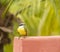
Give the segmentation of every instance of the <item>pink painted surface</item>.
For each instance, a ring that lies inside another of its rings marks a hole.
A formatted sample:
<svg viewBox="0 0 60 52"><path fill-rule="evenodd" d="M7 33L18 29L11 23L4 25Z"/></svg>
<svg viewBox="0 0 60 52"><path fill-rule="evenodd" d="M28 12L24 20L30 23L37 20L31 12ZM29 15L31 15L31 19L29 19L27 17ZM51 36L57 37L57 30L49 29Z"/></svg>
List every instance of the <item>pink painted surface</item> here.
<svg viewBox="0 0 60 52"><path fill-rule="evenodd" d="M14 41L13 47L14 45L13 49L13 52L60 52L60 36L44 36L46 37L42 36L40 37L32 37L20 38L16 38L15 36Z"/></svg>
<svg viewBox="0 0 60 52"><path fill-rule="evenodd" d="M21 52L19 51L20 49L20 44L21 46L20 39L17 37L15 37L14 40L14 46L13 44L14 48L14 52Z"/></svg>

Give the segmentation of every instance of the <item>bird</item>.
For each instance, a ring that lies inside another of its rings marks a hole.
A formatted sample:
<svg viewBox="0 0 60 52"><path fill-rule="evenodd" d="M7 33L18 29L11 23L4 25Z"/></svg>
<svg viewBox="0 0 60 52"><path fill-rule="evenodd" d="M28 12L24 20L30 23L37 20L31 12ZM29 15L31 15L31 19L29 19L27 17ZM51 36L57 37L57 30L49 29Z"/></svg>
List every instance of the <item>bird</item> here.
<svg viewBox="0 0 60 52"><path fill-rule="evenodd" d="M21 23L17 29L17 30L20 35L20 37L24 37L24 39L27 35L27 30L24 23Z"/></svg>

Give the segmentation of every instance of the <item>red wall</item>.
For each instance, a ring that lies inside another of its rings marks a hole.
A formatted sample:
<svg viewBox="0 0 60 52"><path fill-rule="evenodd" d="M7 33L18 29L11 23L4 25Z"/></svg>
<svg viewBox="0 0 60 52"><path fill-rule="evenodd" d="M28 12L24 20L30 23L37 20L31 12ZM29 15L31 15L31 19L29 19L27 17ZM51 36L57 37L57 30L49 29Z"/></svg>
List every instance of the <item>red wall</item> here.
<svg viewBox="0 0 60 52"><path fill-rule="evenodd" d="M39 37L29 37L23 38L15 37L14 40L13 48L13 52L60 52L60 36L41 36Z"/></svg>

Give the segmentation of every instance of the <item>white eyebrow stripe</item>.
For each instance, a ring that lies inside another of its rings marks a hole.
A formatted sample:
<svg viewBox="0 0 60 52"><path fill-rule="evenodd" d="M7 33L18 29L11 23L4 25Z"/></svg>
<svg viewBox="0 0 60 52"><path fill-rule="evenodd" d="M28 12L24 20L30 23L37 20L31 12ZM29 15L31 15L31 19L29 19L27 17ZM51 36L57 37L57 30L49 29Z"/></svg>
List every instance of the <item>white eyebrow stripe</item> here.
<svg viewBox="0 0 60 52"><path fill-rule="evenodd" d="M24 28L24 26L19 26L19 28Z"/></svg>

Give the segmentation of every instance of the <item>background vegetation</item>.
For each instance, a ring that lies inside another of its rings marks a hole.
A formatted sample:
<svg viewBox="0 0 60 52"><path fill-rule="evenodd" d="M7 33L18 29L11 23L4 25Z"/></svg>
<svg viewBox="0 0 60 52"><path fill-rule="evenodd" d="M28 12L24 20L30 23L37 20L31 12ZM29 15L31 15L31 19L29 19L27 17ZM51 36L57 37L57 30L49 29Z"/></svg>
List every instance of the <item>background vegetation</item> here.
<svg viewBox="0 0 60 52"><path fill-rule="evenodd" d="M5 7L4 11L1 16L2 16L3 19L7 13L8 12L14 15L15 17L13 18L20 18L26 25L28 32L28 36L50 36L55 35L53 36L58 35L60 34L60 2L59 4L60 0L0 0L0 3ZM19 36L19 33L18 35L16 28L17 30L18 24L16 21L13 21L14 26L13 24L14 27L13 32L14 30L13 34L15 35L13 36L10 35L10 36L13 41L13 37L15 36ZM5 48L5 52L10 52L8 51L12 52L12 45L6 45Z"/></svg>

